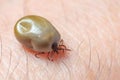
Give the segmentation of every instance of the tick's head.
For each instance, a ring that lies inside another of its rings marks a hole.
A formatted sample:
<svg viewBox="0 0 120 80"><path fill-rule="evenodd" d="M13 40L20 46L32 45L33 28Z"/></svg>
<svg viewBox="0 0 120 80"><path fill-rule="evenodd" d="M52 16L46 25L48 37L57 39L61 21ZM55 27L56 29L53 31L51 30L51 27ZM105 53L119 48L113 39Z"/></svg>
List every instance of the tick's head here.
<svg viewBox="0 0 120 80"><path fill-rule="evenodd" d="M58 53L58 44L56 42L52 44L52 50L57 53Z"/></svg>
<svg viewBox="0 0 120 80"><path fill-rule="evenodd" d="M49 52L50 55L48 57L49 60L53 61L53 55L55 54L59 54L60 52L60 56L64 56L67 50L68 51L72 51L66 47L63 43L63 41L62 39L59 43L55 42L53 43L51 47L52 51Z"/></svg>
<svg viewBox="0 0 120 80"><path fill-rule="evenodd" d="M71 50L66 48L66 46L62 44L62 45L59 44L58 46L58 43L54 43L53 42L52 47L53 52L58 53L60 53L57 51L62 50L64 54L64 51L71 51Z"/></svg>

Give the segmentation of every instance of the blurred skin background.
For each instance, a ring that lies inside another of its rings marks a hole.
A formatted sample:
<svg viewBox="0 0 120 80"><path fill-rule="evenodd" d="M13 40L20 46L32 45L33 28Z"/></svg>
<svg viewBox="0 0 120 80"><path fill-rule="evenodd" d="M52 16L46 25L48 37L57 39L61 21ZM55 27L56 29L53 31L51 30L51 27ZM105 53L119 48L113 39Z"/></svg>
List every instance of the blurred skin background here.
<svg viewBox="0 0 120 80"><path fill-rule="evenodd" d="M120 78L120 0L0 0L0 80L119 80ZM68 55L66 57L62 58L58 61L52 62L48 60L44 59L39 59L25 51L18 41L15 38L13 30L15 24L18 19L26 15L38 15L47 18L56 28L60 33L65 43L72 51L70 51Z"/></svg>

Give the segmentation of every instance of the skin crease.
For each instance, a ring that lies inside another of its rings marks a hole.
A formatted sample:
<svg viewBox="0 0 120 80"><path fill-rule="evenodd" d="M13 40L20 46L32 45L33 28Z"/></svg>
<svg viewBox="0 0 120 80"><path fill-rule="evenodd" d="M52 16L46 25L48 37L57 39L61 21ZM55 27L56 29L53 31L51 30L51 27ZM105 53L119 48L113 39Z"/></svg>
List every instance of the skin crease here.
<svg viewBox="0 0 120 80"><path fill-rule="evenodd" d="M0 56L0 80L55 80L119 80L120 78L120 23L120 14L119 16L120 10L120 1L118 0L63 0L41 0L38 4L38 0L0 0L0 29L0 46L1 44L0 51L1 51ZM38 59L36 58L32 55L28 53L22 48L20 44L15 38L13 31L14 26L17 20L26 15L31 15L29 14L34 14L47 18L56 28L60 33L62 38L63 38L66 45L72 50L67 56L60 60L55 62L52 62L45 59Z"/></svg>

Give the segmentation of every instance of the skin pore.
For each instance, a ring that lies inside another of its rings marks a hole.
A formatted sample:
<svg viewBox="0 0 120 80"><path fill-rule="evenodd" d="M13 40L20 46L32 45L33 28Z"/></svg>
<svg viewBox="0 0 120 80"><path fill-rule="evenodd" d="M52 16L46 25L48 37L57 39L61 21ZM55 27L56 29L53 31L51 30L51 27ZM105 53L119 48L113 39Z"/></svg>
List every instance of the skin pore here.
<svg viewBox="0 0 120 80"><path fill-rule="evenodd" d="M119 6L120 8L120 1L118 0L63 0L40 0L40 2L37 1L39 0L0 0L0 35L0 80L116 80L120 79L120 24L120 17L119 12L120 14ZM15 39L14 32L13 33L14 26L17 20L26 15L32 15L38 15L47 18L55 27L60 33L62 38L63 39L65 44L71 51L65 56L61 58L57 61L52 62L46 59L42 58L39 59L35 57L35 56L24 50L20 43Z"/></svg>

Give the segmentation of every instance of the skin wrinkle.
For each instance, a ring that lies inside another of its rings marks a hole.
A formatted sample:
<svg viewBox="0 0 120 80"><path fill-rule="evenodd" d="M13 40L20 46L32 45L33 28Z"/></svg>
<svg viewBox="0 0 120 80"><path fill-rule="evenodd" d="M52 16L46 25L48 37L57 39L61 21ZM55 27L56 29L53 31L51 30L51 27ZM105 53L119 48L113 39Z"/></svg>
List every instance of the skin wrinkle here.
<svg viewBox="0 0 120 80"><path fill-rule="evenodd" d="M69 19L68 18L66 13L64 1L62 0L60 0L62 11L63 9L63 13L64 17L63 15L64 20L64 24L62 25L66 26L70 26L67 24L74 22ZM66 33L68 33L69 36L74 37L69 31L68 29L68 31L66 30L65 29ZM73 38L78 42L80 41L76 38ZM75 17L76 21L78 20L77 16L76 19ZM77 14L77 12L74 13ZM76 22L72 23L75 24L75 23ZM62 26L61 25L61 27L62 27ZM64 30L64 27L63 28Z"/></svg>
<svg viewBox="0 0 120 80"><path fill-rule="evenodd" d="M114 22L111 17L108 16L112 16L110 13L109 7L108 6L106 13L107 13L106 16L110 24L110 27L108 27L112 30L113 30L115 29L111 27L117 26L114 24ZM114 36L115 38L116 40L116 36ZM114 33L113 31L112 33ZM107 5L106 6L107 8Z"/></svg>
<svg viewBox="0 0 120 80"><path fill-rule="evenodd" d="M111 53L110 56L110 64L108 76L106 80L109 80L109 78L112 72L113 60L113 54L115 53ZM114 51L116 54L115 50L114 48Z"/></svg>
<svg viewBox="0 0 120 80"><path fill-rule="evenodd" d="M46 69L47 73L51 74L49 72L49 68ZM50 62L48 60L47 62L47 66L49 66ZM50 78L48 74L48 79L52 78L51 77Z"/></svg>
<svg viewBox="0 0 120 80"><path fill-rule="evenodd" d="M101 72L105 75L101 77L104 77L104 80L107 75L107 74L103 72L106 71L105 68L106 67L105 65L101 71Z"/></svg>
<svg viewBox="0 0 120 80"><path fill-rule="evenodd" d="M108 76L106 79L107 80L109 80L110 75L111 75L112 64L112 58L110 62L111 62L110 64Z"/></svg>
<svg viewBox="0 0 120 80"><path fill-rule="evenodd" d="M29 8L27 7L28 3L28 0L24 0L23 3L23 15L27 15L28 11Z"/></svg>
<svg viewBox="0 0 120 80"><path fill-rule="evenodd" d="M54 71L56 72L52 75L51 80L55 80L56 76L56 74L59 74L59 70L63 70L61 68L61 66L62 65L56 64L60 66L56 67L58 66L55 67L59 69L56 71ZM68 70L66 65L65 65L63 61L61 63L64 65L67 70ZM69 74L69 73L68 72L68 74Z"/></svg>
<svg viewBox="0 0 120 80"><path fill-rule="evenodd" d="M25 50L23 51L26 56L26 74L27 78L25 79L29 80L29 64L28 55L26 51Z"/></svg>
<svg viewBox="0 0 120 80"><path fill-rule="evenodd" d="M65 75L69 77L69 80L73 79L71 77L72 75L68 66L64 61L61 62L67 70L67 75ZM66 71L66 70L65 69L65 71ZM67 78L66 77L66 79L67 79ZM52 78L52 80L53 80L53 79Z"/></svg>
<svg viewBox="0 0 120 80"><path fill-rule="evenodd" d="M89 43L89 54L90 52L89 57L90 55L89 59L88 68L90 68L91 64L91 56L92 58L91 51L91 40L88 34L88 32L87 32Z"/></svg>
<svg viewBox="0 0 120 80"><path fill-rule="evenodd" d="M82 78L82 74L80 70L79 73L80 71L79 78L80 80L84 80ZM80 61L79 57L77 60L79 60L77 62L78 64L76 65L79 65ZM78 70L80 69L79 67ZM72 79L72 74L71 77Z"/></svg>
<svg viewBox="0 0 120 80"><path fill-rule="evenodd" d="M46 68L44 65L44 68L47 73L45 76L47 76L47 79L51 80L51 77L53 77L48 75L48 74L52 74L54 72L50 72L49 69L50 68ZM47 61L47 65L46 66L48 67L50 63L48 62L50 61ZM37 69L37 68L36 67L36 69Z"/></svg>
<svg viewBox="0 0 120 80"><path fill-rule="evenodd" d="M83 42L85 41L83 39L78 45L78 49L77 47L76 51L80 52L80 47L81 47ZM80 54L78 52L78 56L81 58Z"/></svg>
<svg viewBox="0 0 120 80"><path fill-rule="evenodd" d="M64 5L63 0L60 0L60 4L62 9L64 21L64 25L68 26L67 25L66 23L68 23L67 20L66 12L64 8ZM62 27L62 26L61 25L61 27ZM64 28L63 27L63 29L64 29Z"/></svg>
<svg viewBox="0 0 120 80"><path fill-rule="evenodd" d="M50 79L50 78L48 74L50 74L49 71L47 70L48 68L46 66L49 66L50 63L49 62L51 61L47 60L46 65L45 65L41 67L42 64L40 65L39 63L38 66L36 68L34 68L34 70L33 70L34 72L38 72L39 73L40 72L40 73L45 70L46 75L45 76L47 77L47 79ZM36 78L37 77L36 74L33 74L34 77L35 77L35 80L38 79ZM41 77L39 79L42 80ZM41 68L43 68L42 71ZM53 63L53 62L52 63ZM39 70L40 69L40 70Z"/></svg>
<svg viewBox="0 0 120 80"><path fill-rule="evenodd" d="M65 9L64 8L64 4L63 0L60 0L62 11L63 9L63 13L64 17L63 15L64 21L65 21L63 25L66 26L68 26L68 20ZM69 36L73 37L75 36L71 35L73 34L68 31L66 30L65 29L66 33L68 33ZM78 43L79 41L79 40L75 38L74 38ZM64 28L65 27L61 28L64 29ZM62 26L61 25L61 27L62 27Z"/></svg>
<svg viewBox="0 0 120 80"><path fill-rule="evenodd" d="M105 76L101 76L104 77L106 79L107 75L109 75L109 73L108 74L106 74L106 72L105 71L108 71L104 69L106 68L105 62L103 65L100 72L98 73L102 75L104 74ZM100 76L98 80L102 80L100 79ZM111 71L109 71L110 73ZM104 73L102 74L102 73Z"/></svg>
<svg viewBox="0 0 120 80"><path fill-rule="evenodd" d="M36 67L33 71L38 72L36 71L41 72L43 70L47 73L48 73L48 70L46 70L46 65L42 67L43 69L41 70L40 66ZM49 79L51 78L47 75L45 76ZM34 74L33 74L34 76L36 75ZM40 69L40 70L39 71L39 69ZM36 79L36 78L35 77L35 79Z"/></svg>
<svg viewBox="0 0 120 80"><path fill-rule="evenodd" d="M98 64L98 68L96 73L95 80L98 80L100 74L99 74L101 66L101 64L100 60L101 62L98 51L97 51L95 47L96 56L97 54ZM95 42L96 39L92 37L91 37ZM91 42L89 39L89 44ZM90 36L89 37L90 39ZM92 55L91 54L91 56L92 56Z"/></svg>
<svg viewBox="0 0 120 80"><path fill-rule="evenodd" d="M106 78L108 78L111 72L111 70L109 70L108 77ZM111 67L112 63L112 58L109 59L111 60L110 63L111 61L110 65ZM107 59L108 59L108 58L107 57Z"/></svg>
<svg viewBox="0 0 120 80"><path fill-rule="evenodd" d="M15 67L14 67L9 76L10 79L13 80L12 77L13 76L15 75L13 75L17 68L19 67L20 63L21 60L23 56L19 56L18 54L18 59L17 57L18 61L16 63ZM23 50L20 46L19 50L20 48L21 53L24 53L24 48ZM18 53L18 51L15 51L15 53ZM17 44L19 43L14 43ZM22 77L21 78L22 80ZM20 80L20 79L19 78L19 80Z"/></svg>
<svg viewBox="0 0 120 80"><path fill-rule="evenodd" d="M0 63L1 65L2 55L2 39L0 34Z"/></svg>
<svg viewBox="0 0 120 80"><path fill-rule="evenodd" d="M81 60L80 61L81 57L79 53L82 51L80 51L80 47L81 47L84 41L83 39L82 42L81 40L76 50L77 52L78 50L78 55L79 57L76 61L79 63ZM81 73L82 74L81 72L80 77L81 77L80 80L83 80L82 77Z"/></svg>
<svg viewBox="0 0 120 80"><path fill-rule="evenodd" d="M89 44L89 54L90 52L89 57L89 58L88 62L89 60L88 65L87 71L88 70L86 73L87 74L85 79L87 79L88 76L89 78L89 70L90 72L89 68L90 70L91 60L91 42L90 38L88 34L88 31L87 33Z"/></svg>
<svg viewBox="0 0 120 80"><path fill-rule="evenodd" d="M51 78L47 75L47 78L49 79ZM48 70L46 70L45 69L46 73L48 73Z"/></svg>
<svg viewBox="0 0 120 80"><path fill-rule="evenodd" d="M11 64L12 52L10 48L10 54L9 65L7 75L6 74L5 80L9 79L8 78L9 73L11 65Z"/></svg>
<svg viewBox="0 0 120 80"><path fill-rule="evenodd" d="M83 79L82 80L86 80L89 75L88 75L90 71L89 71L90 67L89 67L89 64L86 63L84 59L84 64L83 64L87 70L86 71L88 72L85 72L86 75L84 75L85 77L84 77L82 75ZM84 43L85 41L83 40ZM87 41L86 41L87 42ZM80 48L79 48L80 49ZM89 52L89 51L88 51ZM90 58L89 58L90 59ZM89 61L89 60L88 61ZM88 63L89 63L89 62Z"/></svg>
<svg viewBox="0 0 120 80"><path fill-rule="evenodd" d="M0 56L0 64L2 60L2 58L3 53L2 52L3 52L2 47L3 49L2 37L0 34L0 43L1 41L0 48L1 46L0 50L1 48L0 54L1 52ZM2 22L1 24L0 22L1 26L6 26L7 28L7 24L8 22L6 16L5 16L3 17L2 18ZM3 25L3 23L4 23L4 24Z"/></svg>
<svg viewBox="0 0 120 80"><path fill-rule="evenodd" d="M2 39L0 34L0 63L1 65L2 57L2 53L3 55L2 50ZM2 79L4 78L3 75L3 73L2 75L0 71L0 77L1 75Z"/></svg>
<svg viewBox="0 0 120 80"><path fill-rule="evenodd" d="M99 80L101 76L103 68L105 67L103 66L102 66L99 72L99 74L97 80Z"/></svg>
<svg viewBox="0 0 120 80"><path fill-rule="evenodd" d="M99 74L101 66L101 64L100 60L101 62L98 51L95 49L97 55L98 61L98 68L96 74L96 78L95 76L96 79L94 80L98 80L100 74ZM88 35L89 39L89 44L91 45L90 35L89 37ZM91 38L94 40L97 40L92 37ZM90 51L91 53L91 48ZM87 32L87 34L88 34L88 33ZM91 56L92 58L92 55ZM90 70L90 67L89 68ZM88 71L88 73L89 73L89 72Z"/></svg>
<svg viewBox="0 0 120 80"><path fill-rule="evenodd" d="M85 63L81 64L82 65L85 67L85 71L83 75L82 73L81 79L82 77L82 80L87 80L87 76L89 76L90 70L88 68L87 64L83 64ZM82 69L81 72L83 73Z"/></svg>
<svg viewBox="0 0 120 80"><path fill-rule="evenodd" d="M90 69L89 71L88 66L85 62L83 65L85 66L86 71L85 72L85 76L84 74L83 80L87 79L87 77L89 73Z"/></svg>
<svg viewBox="0 0 120 80"><path fill-rule="evenodd" d="M117 50L120 50L120 40L117 40L115 44L115 50L116 48L115 53L113 59L114 57L114 62L116 59L116 57L120 58L120 54ZM116 62L119 64L120 67L120 60ZM118 46L116 45L119 45ZM117 48L118 48L119 49L117 49Z"/></svg>
<svg viewBox="0 0 120 80"><path fill-rule="evenodd" d="M6 76L4 78L2 73L0 77L1 77L2 75L3 79L7 80L7 76L8 77L11 65L11 62L12 52L10 48L10 57L8 67L6 74ZM1 55L1 57L2 57L2 56ZM1 61L2 61L2 60L1 59Z"/></svg>
<svg viewBox="0 0 120 80"><path fill-rule="evenodd" d="M0 71L0 79L4 80L2 79L4 79L3 73L2 75Z"/></svg>
<svg viewBox="0 0 120 80"><path fill-rule="evenodd" d="M70 80L73 80L72 75L72 73L71 73L69 68L65 62L63 60L62 62L66 67L67 68L69 73L70 73L69 76L70 76ZM75 51L81 52L79 51L81 46L84 41L85 40L81 40L76 50ZM77 55L80 57L80 54ZM78 63L80 60L77 60ZM79 79L82 80L82 78ZM80 58L79 57L79 59L80 59ZM81 77L82 77L82 76L81 75Z"/></svg>
<svg viewBox="0 0 120 80"><path fill-rule="evenodd" d="M59 71L55 71L50 78L50 80L54 80L55 77L58 72Z"/></svg>
<svg viewBox="0 0 120 80"><path fill-rule="evenodd" d="M116 26L114 23L113 19L112 21L112 16L109 8L106 4L105 6L107 7L106 11L105 11L108 22L109 20L110 26L109 28L112 30L114 30L114 26ZM104 3L105 4L105 0ZM111 17L109 17L110 15ZM117 5L116 4L116 6L117 6ZM112 32L113 34L113 31ZM115 37L116 37L116 36L115 35Z"/></svg>
<svg viewBox="0 0 120 80"><path fill-rule="evenodd" d="M13 70L10 74L9 77L10 75L10 79L11 77L16 69L17 69L17 68L20 63L20 59L21 59L20 57L19 62L17 62L17 63Z"/></svg>
<svg viewBox="0 0 120 80"><path fill-rule="evenodd" d="M97 77L96 80L101 80L100 78L101 78L101 76L104 74L103 72L105 71L104 68L105 68L105 64L102 64L100 63L102 67L101 66L98 73L98 75ZM97 52L98 53L98 51ZM100 60L101 60L101 59ZM102 73L103 73L103 74Z"/></svg>
<svg viewBox="0 0 120 80"><path fill-rule="evenodd" d="M99 73L101 68L101 66L99 54L97 50L96 51L97 55L99 64L96 76L96 80L98 80L100 75Z"/></svg>
<svg viewBox="0 0 120 80"><path fill-rule="evenodd" d="M69 79L70 80L72 80L72 74L67 64L63 61L62 62L68 71Z"/></svg>
<svg viewBox="0 0 120 80"><path fill-rule="evenodd" d="M25 50L23 49L23 52L26 55L26 76L25 76L26 78L25 79L29 80L29 67L28 67L28 56ZM20 76L20 80L22 80L22 76ZM26 76L27 76L27 77Z"/></svg>

